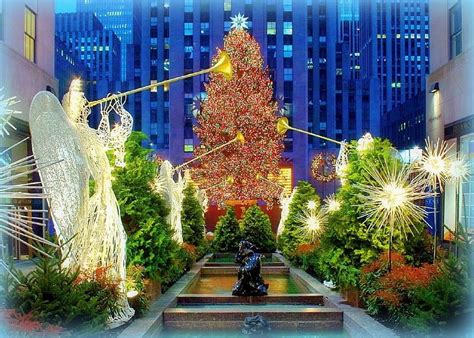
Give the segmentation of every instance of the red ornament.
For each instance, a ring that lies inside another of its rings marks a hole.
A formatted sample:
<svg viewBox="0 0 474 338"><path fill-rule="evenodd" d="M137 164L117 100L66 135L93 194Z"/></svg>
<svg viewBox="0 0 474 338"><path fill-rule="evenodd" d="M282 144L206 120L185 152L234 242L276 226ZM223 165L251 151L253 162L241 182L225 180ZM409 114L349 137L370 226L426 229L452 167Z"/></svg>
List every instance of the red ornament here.
<svg viewBox="0 0 474 338"><path fill-rule="evenodd" d="M196 148L195 155L199 155L231 140L236 136L237 132L241 132L245 138L245 143L236 142L203 158L199 166L193 170L193 177L197 180L206 182L207 194L210 201L221 203L230 200L251 200L260 199L272 204L279 196L282 189L264 179L270 174L278 176L280 159L283 149L283 136L278 134L276 129L278 105L273 98L273 86L267 70L263 68L263 60L258 42L243 29L234 29L224 39L224 49L230 56L233 68L233 76L231 80L224 79L223 75L215 73L209 74L210 82L206 84L207 98L202 104L195 131L203 147ZM228 177L233 177L230 183ZM218 60L216 55L213 61Z"/></svg>

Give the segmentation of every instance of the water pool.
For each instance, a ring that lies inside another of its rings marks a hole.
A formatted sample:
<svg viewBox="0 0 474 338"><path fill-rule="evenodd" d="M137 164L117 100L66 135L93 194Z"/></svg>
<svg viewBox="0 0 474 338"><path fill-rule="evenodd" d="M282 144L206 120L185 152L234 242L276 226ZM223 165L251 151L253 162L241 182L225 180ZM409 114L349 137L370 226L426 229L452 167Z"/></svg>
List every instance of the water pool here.
<svg viewBox="0 0 474 338"><path fill-rule="evenodd" d="M229 338L233 338L250 337L244 334L239 330L215 330L217 329L204 330L168 329L164 328L159 334L160 337L171 338L219 338L224 337ZM350 337L345 331L339 330L333 331L289 330L283 330L279 329L269 331L261 335L259 334L251 335L264 338L346 338Z"/></svg>
<svg viewBox="0 0 474 338"><path fill-rule="evenodd" d="M213 257L212 258L208 260L208 262L215 263L229 263L236 264L235 261L235 255L233 254L221 254L221 255ZM277 262L281 262L278 258L271 256L263 256L262 259L262 263Z"/></svg>
<svg viewBox="0 0 474 338"><path fill-rule="evenodd" d="M198 280L185 290L183 293L190 294L212 294L231 295L232 288L237 280L237 276L235 275L215 274L217 275L201 275ZM268 294L291 294L308 293L309 291L305 286L288 274L268 274L262 276L265 282L269 284Z"/></svg>

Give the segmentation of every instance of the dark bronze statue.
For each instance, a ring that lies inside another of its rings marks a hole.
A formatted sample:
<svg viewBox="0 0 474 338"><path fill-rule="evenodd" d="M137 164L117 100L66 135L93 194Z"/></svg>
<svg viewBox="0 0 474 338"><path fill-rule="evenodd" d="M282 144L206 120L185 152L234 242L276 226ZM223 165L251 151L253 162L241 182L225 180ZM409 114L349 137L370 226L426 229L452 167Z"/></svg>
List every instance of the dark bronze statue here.
<svg viewBox="0 0 474 338"><path fill-rule="evenodd" d="M258 251L257 247L250 242L245 240L240 242L239 246L239 250L235 257L235 262L241 264L238 273L238 280L233 287L232 294L236 296L258 296L267 295L268 284L265 284L260 272L262 255L255 252Z"/></svg>

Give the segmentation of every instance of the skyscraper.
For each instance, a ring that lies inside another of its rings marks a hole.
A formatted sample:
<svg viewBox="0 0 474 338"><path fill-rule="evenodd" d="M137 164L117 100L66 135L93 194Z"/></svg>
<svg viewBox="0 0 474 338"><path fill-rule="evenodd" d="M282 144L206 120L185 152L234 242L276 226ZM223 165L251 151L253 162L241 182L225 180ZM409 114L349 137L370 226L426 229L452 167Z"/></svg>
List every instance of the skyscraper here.
<svg viewBox="0 0 474 338"><path fill-rule="evenodd" d="M77 0L77 12L91 12L95 14L105 29L112 31L117 35L121 43L121 80L125 82L127 75L127 66L129 63L127 55L127 45L138 42L134 40L134 36L140 15L134 9L140 1L128 0L115 0L112 2L101 0ZM130 64L134 64L132 60Z"/></svg>
<svg viewBox="0 0 474 338"><path fill-rule="evenodd" d="M396 1L374 0L360 0L360 58L361 78L376 79L379 85L379 100L381 116L381 124L384 130L398 130L400 125L390 125L390 111L425 90L425 79L429 71L429 9L428 0L404 0ZM384 138L390 135L384 133Z"/></svg>
<svg viewBox="0 0 474 338"><path fill-rule="evenodd" d="M101 80L114 81L120 81L121 77L121 49L119 40L113 31L105 29L97 18L93 13L62 13L56 15L56 33L71 52L90 67L90 81L97 81Z"/></svg>

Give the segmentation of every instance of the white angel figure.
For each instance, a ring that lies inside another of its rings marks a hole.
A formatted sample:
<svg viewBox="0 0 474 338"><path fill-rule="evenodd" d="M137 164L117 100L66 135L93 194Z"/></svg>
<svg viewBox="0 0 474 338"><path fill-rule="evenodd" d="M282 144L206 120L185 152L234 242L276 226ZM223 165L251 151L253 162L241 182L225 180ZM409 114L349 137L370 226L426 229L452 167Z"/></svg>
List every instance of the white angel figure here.
<svg viewBox="0 0 474 338"><path fill-rule="evenodd" d="M285 223L288 217L289 213L289 208L297 189L297 187L295 187L292 192L289 196L284 193L281 194L280 201L281 215L279 223L277 230L277 239L283 232L285 227Z"/></svg>
<svg viewBox="0 0 474 338"><path fill-rule="evenodd" d="M182 176L180 172L177 175L177 181L173 180L174 170L170 162L166 160L161 164L159 173L155 181L155 190L163 196L167 203L170 209L170 212L167 219L174 232L174 240L181 244L183 241L182 227L181 220L182 202L184 198L184 189L186 181Z"/></svg>
<svg viewBox="0 0 474 338"><path fill-rule="evenodd" d="M106 153L110 148L109 137L105 137L102 130L98 131L89 127L87 119L90 112L87 101L80 89L80 83L72 81L69 92L64 96L63 103L64 109L54 95L48 92L40 92L33 99L30 111L30 126L32 138L33 151L36 156L48 161L60 161L57 165L39 169L42 182L48 195L48 200L59 241L66 246L65 253L69 255L65 263L67 267L91 270L101 267L107 267L111 278L119 281L120 297L119 301L120 309L119 313L111 314L109 328L117 327L130 319L134 313L127 300L125 284L126 274L126 235L121 221L119 207L112 188L111 169ZM89 186L90 179L94 181L94 192L90 197ZM103 113L101 125L108 123L109 116Z"/></svg>

